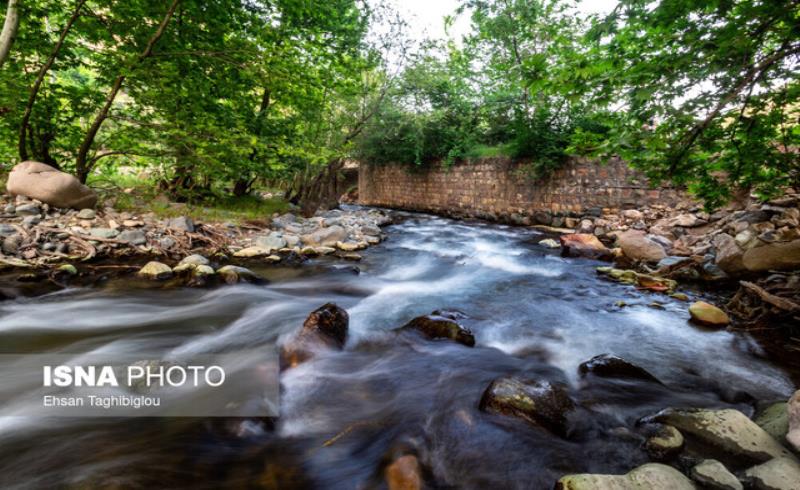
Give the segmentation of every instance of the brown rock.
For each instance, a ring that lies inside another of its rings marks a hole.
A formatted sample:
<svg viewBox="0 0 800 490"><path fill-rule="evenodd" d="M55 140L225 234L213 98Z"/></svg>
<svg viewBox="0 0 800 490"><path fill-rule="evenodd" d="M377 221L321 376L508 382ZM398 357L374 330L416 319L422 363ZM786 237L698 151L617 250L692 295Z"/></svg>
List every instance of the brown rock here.
<svg viewBox="0 0 800 490"><path fill-rule="evenodd" d="M559 237L562 249L561 255L565 257L582 257L603 260L611 260L612 256L611 252L597 237L592 234L567 234Z"/></svg>
<svg viewBox="0 0 800 490"><path fill-rule="evenodd" d="M416 457L412 455L406 455L397 459L386 467L385 474L386 483L389 490L420 490L423 486L420 466Z"/></svg>
<svg viewBox="0 0 800 490"><path fill-rule="evenodd" d="M465 328L458 323L455 318L449 317L444 314L440 315L434 314L419 317L415 318L398 330L413 330L421 333L430 339L441 339L441 338L453 340L467 346L472 347L475 345L475 338L471 331Z"/></svg>
<svg viewBox="0 0 800 490"><path fill-rule="evenodd" d="M291 339L281 346L280 360L281 370L294 367L311 358L315 352L322 350L341 350L345 345L348 332L349 316L345 310L332 303L328 303L317 309L308 316L299 332Z"/></svg>
<svg viewBox="0 0 800 490"><path fill-rule="evenodd" d="M518 379L505 377L494 380L486 389L480 402L480 409L486 412L502 414L520 418L530 423L544 428L558 435L565 436L568 429L567 415L576 407L563 386L551 384L547 381L526 382Z"/></svg>
<svg viewBox="0 0 800 490"><path fill-rule="evenodd" d="M744 252L739 246L734 238L727 234L723 233L718 235L714 238L714 244L717 250L715 264L728 274L734 274L742 272L746 270L743 261Z"/></svg>
<svg viewBox="0 0 800 490"><path fill-rule="evenodd" d="M758 272L770 270L792 270L800 268L800 240L796 240L789 242L775 242L751 249L744 253L743 260L744 267L749 271Z"/></svg>
<svg viewBox="0 0 800 490"><path fill-rule="evenodd" d="M20 195L39 200L52 206L62 208L73 208L77 209L92 208L96 205L97 199L95 192L83 184L75 177L40 162L26 161L15 166L9 175L7 183L7 191L13 195Z"/></svg>
<svg viewBox="0 0 800 490"><path fill-rule="evenodd" d="M657 262L667 257L667 255L662 245L647 237L643 231L631 230L618 235L617 240L625 255L634 260L638 260L648 262Z"/></svg>

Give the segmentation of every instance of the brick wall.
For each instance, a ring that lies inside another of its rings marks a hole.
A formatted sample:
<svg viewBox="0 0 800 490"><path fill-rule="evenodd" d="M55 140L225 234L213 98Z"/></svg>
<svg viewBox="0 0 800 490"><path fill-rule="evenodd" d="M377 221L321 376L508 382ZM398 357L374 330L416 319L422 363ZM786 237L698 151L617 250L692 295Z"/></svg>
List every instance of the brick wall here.
<svg viewBox="0 0 800 490"><path fill-rule="evenodd" d="M574 159L547 179L536 181L524 173L520 166L502 157L455 165L449 168L438 167L418 168L407 165L361 165L359 171L359 203L369 205L430 212L452 216L471 217L514 222L534 222L547 223L551 216L577 216L613 210L635 208L652 204L675 205L683 196L678 190L668 187L650 188L642 175L619 160L612 160L603 165L584 159Z"/></svg>

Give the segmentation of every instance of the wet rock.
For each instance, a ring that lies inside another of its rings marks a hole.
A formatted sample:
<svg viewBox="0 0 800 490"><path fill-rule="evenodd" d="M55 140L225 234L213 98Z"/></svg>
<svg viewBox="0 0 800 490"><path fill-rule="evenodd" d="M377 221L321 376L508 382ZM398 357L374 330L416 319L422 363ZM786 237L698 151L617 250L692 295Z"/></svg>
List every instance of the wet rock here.
<svg viewBox="0 0 800 490"><path fill-rule="evenodd" d="M128 243L132 245L143 245L147 243L147 240L145 232L141 230L124 230L118 235L117 239L123 242Z"/></svg>
<svg viewBox="0 0 800 490"><path fill-rule="evenodd" d="M165 280L171 278L173 274L172 270L168 265L155 261L149 262L138 271L138 276L151 280Z"/></svg>
<svg viewBox="0 0 800 490"><path fill-rule="evenodd" d="M549 238L539 241L538 244L550 249L558 248L561 246L560 245L556 240Z"/></svg>
<svg viewBox="0 0 800 490"><path fill-rule="evenodd" d="M601 354L579 365L579 373L583 376L590 374L601 377L610 378L620 378L637 379L660 383L660 381L646 370L627 361L619 357L608 354Z"/></svg>
<svg viewBox="0 0 800 490"><path fill-rule="evenodd" d="M38 204L34 203L27 203L22 205L16 206L15 210L15 214L19 216L28 216L35 215L37 216L41 214L41 208Z"/></svg>
<svg viewBox="0 0 800 490"><path fill-rule="evenodd" d="M792 270L800 268L800 240L796 240L789 242L776 242L748 250L743 254L743 264L746 269L753 272L758 272L772 270Z"/></svg>
<svg viewBox="0 0 800 490"><path fill-rule="evenodd" d="M192 254L182 259L178 264L178 266L190 265L197 266L204 265L209 266L210 262L207 258L201 255L197 254Z"/></svg>
<svg viewBox="0 0 800 490"><path fill-rule="evenodd" d="M684 437L677 429L669 425L663 425L656 433L656 434L648 439L645 446L652 458L662 461L672 458L680 452L684 445Z"/></svg>
<svg viewBox="0 0 800 490"><path fill-rule="evenodd" d="M768 433L779 442L785 440L789 430L788 405L785 401L771 405L762 411L754 418L754 422Z"/></svg>
<svg viewBox="0 0 800 490"><path fill-rule="evenodd" d="M749 469L745 472L745 478L749 483L751 487L757 490L800 490L800 463L795 459L791 457L777 457L765 463Z"/></svg>
<svg viewBox="0 0 800 490"><path fill-rule="evenodd" d="M419 332L429 339L449 339L470 347L475 346L475 338L471 331L463 327L456 320L442 316L438 316L432 314L415 318L405 325L397 330L402 331L407 331L411 330Z"/></svg>
<svg viewBox="0 0 800 490"><path fill-rule="evenodd" d="M361 231L364 235L373 236L380 236L381 232L381 230L378 226L372 225L366 224L368 225L362 225L361 227Z"/></svg>
<svg viewBox="0 0 800 490"><path fill-rule="evenodd" d="M94 210L90 208L83 208L85 209L80 210L77 215L76 217L79 219L86 220L91 220L96 218L96 214Z"/></svg>
<svg viewBox="0 0 800 490"><path fill-rule="evenodd" d="M78 272L74 265L68 264L63 264L56 269L57 273L61 273L61 274L73 276L78 274Z"/></svg>
<svg viewBox="0 0 800 490"><path fill-rule="evenodd" d="M421 490L423 487L423 480L419 463L416 457L412 455L406 455L398 458L386 467L384 474L386 483L388 490Z"/></svg>
<svg viewBox="0 0 800 490"><path fill-rule="evenodd" d="M743 490L744 488L742 484L723 464L718 461L712 459L710 460L705 460L691 469L691 478L705 487L712 490Z"/></svg>
<svg viewBox="0 0 800 490"><path fill-rule="evenodd" d="M515 378L503 377L495 380L487 387L480 402L480 407L482 411L516 417L543 428L563 437L568 433L568 414L575 409L574 403L563 386L551 384L547 381L523 381Z"/></svg>
<svg viewBox="0 0 800 490"><path fill-rule="evenodd" d="M235 284L241 282L254 282L252 283L263 281L256 273L246 268L232 265L227 265L217 270L217 274L228 284Z"/></svg>
<svg viewBox="0 0 800 490"><path fill-rule="evenodd" d="M597 237L591 234L567 234L559 237L562 249L561 255L565 257L582 257L601 260L612 260L612 252L602 244Z"/></svg>
<svg viewBox="0 0 800 490"><path fill-rule="evenodd" d="M633 285L652 291L670 294L677 286L677 281L652 275L639 273L633 270L626 270L609 267L597 267L598 274L604 275L613 280L621 283Z"/></svg>
<svg viewBox="0 0 800 490"><path fill-rule="evenodd" d="M703 443L713 447L733 458L753 463L760 463L776 457L789 456L788 451L776 441L766 432L741 412L732 409L714 410L691 410L667 409L653 416L652 420L674 426L682 432L685 436L690 435Z"/></svg>
<svg viewBox="0 0 800 490"><path fill-rule="evenodd" d="M557 481L556 490L691 490L695 490L695 486L683 474L668 466L656 463L650 463L639 467L624 475L603 475L583 474L566 476Z"/></svg>
<svg viewBox="0 0 800 490"><path fill-rule="evenodd" d="M315 353L321 350L342 350L347 340L348 332L349 316L345 310L332 303L328 303L314 311L308 316L299 332L281 346L280 360L281 370L294 367L314 356Z"/></svg>
<svg viewBox="0 0 800 490"><path fill-rule="evenodd" d="M188 217L184 216L168 219L165 224L167 228L191 233L195 231L195 225L192 219Z"/></svg>
<svg viewBox="0 0 800 490"><path fill-rule="evenodd" d="M701 325L715 327L722 327L726 326L731 322L727 314L719 308L706 302L699 301L692 304L689 308L689 312L693 321Z"/></svg>
<svg viewBox="0 0 800 490"><path fill-rule="evenodd" d="M800 390L797 390L790 399L787 405L788 429L786 439L800 454Z"/></svg>
<svg viewBox="0 0 800 490"><path fill-rule="evenodd" d="M62 172L48 165L39 162L27 161L15 166L10 173L7 182L7 189L10 194L26 196L59 208L73 208L78 209L95 207L97 199L96 194L72 175Z"/></svg>
<svg viewBox="0 0 800 490"><path fill-rule="evenodd" d="M340 241L336 243L336 247L340 250L347 252L352 252L363 249L367 248L368 244L364 242L342 242Z"/></svg>
<svg viewBox="0 0 800 490"><path fill-rule="evenodd" d="M664 247L660 244L646 236L644 232L633 230L617 234L617 243L627 257L639 261L656 263L667 257Z"/></svg>
<svg viewBox="0 0 800 490"><path fill-rule="evenodd" d="M258 258L270 256L273 250L257 246L253 246L245 248L234 253L233 256L239 258Z"/></svg>
<svg viewBox="0 0 800 490"><path fill-rule="evenodd" d="M342 227L337 225L332 227L321 228L309 234L304 235L300 238L305 245L314 246L334 246L337 242L346 240L347 236L347 231Z"/></svg>
<svg viewBox="0 0 800 490"><path fill-rule="evenodd" d="M198 264L194 269L193 275L200 277L204 277L213 276L215 273L214 269L208 265L202 264Z"/></svg>
<svg viewBox="0 0 800 490"><path fill-rule="evenodd" d="M360 261L362 260L362 256L356 253L346 253L341 255L342 258L346 260L355 261Z"/></svg>

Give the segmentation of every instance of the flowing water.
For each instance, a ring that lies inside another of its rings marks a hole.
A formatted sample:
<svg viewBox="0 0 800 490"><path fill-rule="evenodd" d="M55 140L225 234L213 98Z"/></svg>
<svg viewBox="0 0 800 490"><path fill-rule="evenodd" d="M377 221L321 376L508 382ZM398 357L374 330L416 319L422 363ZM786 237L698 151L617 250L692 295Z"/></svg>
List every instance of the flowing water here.
<svg viewBox="0 0 800 490"><path fill-rule="evenodd" d="M742 333L702 330L687 323L686 303L605 281L595 275L596 261L564 258L536 244L543 236L534 230L408 214L387 229L388 241L363 253L365 259L356 265L322 258L295 268L275 268L259 271L271 279L268 285L240 285L213 289L150 290L113 285L96 289L72 289L30 299L0 302L0 342L3 352L133 352L155 348L199 353L246 347L271 347L299 327L310 311L332 300L350 313L350 336L345 351L323 355L282 375L281 417L275 421L174 419L46 419L0 414L0 488L381 488L383 468L393 455L411 451L417 454L431 483L448 488L551 488L557 478L568 472L623 472L646 461L638 419L668 406L733 407L752 413L751 401L789 397L795 386L790 375L767 360L756 342ZM480 396L492 379L505 375L567 383L582 409L565 439L519 420L478 411ZM391 331L414 317L442 308L458 309L469 317L462 322L476 334L476 347L399 335ZM614 353L647 369L665 384L578 377L578 364L602 353Z"/></svg>

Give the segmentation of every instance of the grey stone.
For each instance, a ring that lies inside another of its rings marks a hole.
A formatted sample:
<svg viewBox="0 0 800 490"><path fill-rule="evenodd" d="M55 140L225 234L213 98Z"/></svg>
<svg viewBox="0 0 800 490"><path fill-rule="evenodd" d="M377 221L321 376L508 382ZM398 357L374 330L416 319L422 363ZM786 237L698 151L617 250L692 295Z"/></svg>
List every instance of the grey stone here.
<svg viewBox="0 0 800 490"><path fill-rule="evenodd" d="M160 247L166 250L167 250L175 246L176 244L175 240L171 237L164 237L158 240L158 242Z"/></svg>
<svg viewBox="0 0 800 490"><path fill-rule="evenodd" d="M209 265L210 261L205 257L201 255L197 254L193 254L186 257L181 260L178 264L178 266L189 265L199 266L202 265Z"/></svg>
<svg viewBox="0 0 800 490"><path fill-rule="evenodd" d="M691 477L706 488L717 490L743 490L743 485L723 464L715 460L705 460L691 469Z"/></svg>
<svg viewBox="0 0 800 490"><path fill-rule="evenodd" d="M27 203L15 207L15 212L18 216L37 215L41 214L41 208L38 204L34 203Z"/></svg>
<svg viewBox="0 0 800 490"><path fill-rule="evenodd" d="M23 218L22 225L26 227L34 226L35 225L41 222L41 218L37 215L28 215Z"/></svg>
<svg viewBox="0 0 800 490"><path fill-rule="evenodd" d="M4 210L6 214L15 214L16 207L15 206L13 203L9 203L5 206Z"/></svg>
<svg viewBox="0 0 800 490"><path fill-rule="evenodd" d="M167 220L166 225L167 228L189 232L195 232L195 226L193 221L191 218L184 216L173 218Z"/></svg>
<svg viewBox="0 0 800 490"><path fill-rule="evenodd" d="M129 243L133 245L144 245L147 241L145 232L141 230L125 230L118 235L118 240Z"/></svg>
<svg viewBox="0 0 800 490"><path fill-rule="evenodd" d="M377 226L367 224L369 225L364 225L361 227L361 231L364 235L373 236L379 236L381 233L381 229Z"/></svg>
<svg viewBox="0 0 800 490"><path fill-rule="evenodd" d="M88 231L91 236L105 239L112 239L118 236L119 232L115 229L109 228L92 228Z"/></svg>
<svg viewBox="0 0 800 490"><path fill-rule="evenodd" d="M763 464L748 469L745 473L745 477L752 487L758 490L800 490L800 464L792 457L777 457Z"/></svg>
<svg viewBox="0 0 800 490"><path fill-rule="evenodd" d="M0 224L0 237L4 237L12 235L16 233L17 233L17 231L13 226L6 224L2 223L4 224Z"/></svg>
<svg viewBox="0 0 800 490"><path fill-rule="evenodd" d="M96 218L96 214L94 210L89 208L85 208L85 209L80 210L77 215L77 219L91 220Z"/></svg>
<svg viewBox="0 0 800 490"><path fill-rule="evenodd" d="M312 246L328 246L335 245L337 242L346 240L347 236L345 229L339 226L334 226L326 228L322 228L312 233L305 235L301 238L304 244Z"/></svg>
<svg viewBox="0 0 800 490"><path fill-rule="evenodd" d="M255 240L255 246L263 248L272 251L280 249L286 247L287 241L282 237L275 233L271 233L270 235L257 237Z"/></svg>

